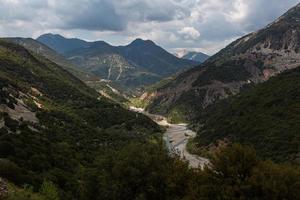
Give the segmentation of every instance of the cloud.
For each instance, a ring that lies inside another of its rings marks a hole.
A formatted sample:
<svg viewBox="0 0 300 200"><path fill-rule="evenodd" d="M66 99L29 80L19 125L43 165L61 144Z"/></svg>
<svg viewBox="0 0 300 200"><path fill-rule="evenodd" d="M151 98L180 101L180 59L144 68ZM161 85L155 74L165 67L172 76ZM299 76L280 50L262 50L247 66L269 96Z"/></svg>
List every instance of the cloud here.
<svg viewBox="0 0 300 200"><path fill-rule="evenodd" d="M81 0L77 1L55 0L51 0L52 10L55 15L59 17L61 22L60 27L64 29L82 29L98 31L122 31L126 29L129 23L151 22L153 21L162 22L183 18L190 13L185 8L179 5L175 4L170 0L166 0L162 1L158 0L121 0L123 1L115 0Z"/></svg>
<svg viewBox="0 0 300 200"><path fill-rule="evenodd" d="M213 0L71 0L0 0L0 35L5 36L15 36L34 37L47 32L59 33L67 36L78 37L90 40L105 40L114 44L123 44L128 43L133 39L139 37L153 40L160 45L170 50L181 48L194 49L202 49L204 52L212 54L219 50L231 41L247 33L260 29L274 20L290 8L298 3L298 0Z"/></svg>
<svg viewBox="0 0 300 200"><path fill-rule="evenodd" d="M74 29L97 30L101 30L120 31L125 29L127 23L125 18L121 15L117 13L115 8L113 4L108 0L92 0L88 1L55 1L52 5L52 10L60 19L61 24L58 26L63 29Z"/></svg>
<svg viewBox="0 0 300 200"><path fill-rule="evenodd" d="M183 36L184 39L189 40L194 40L200 37L200 35L199 31L198 31L193 27L186 27L182 28L179 32L178 30L178 33Z"/></svg>

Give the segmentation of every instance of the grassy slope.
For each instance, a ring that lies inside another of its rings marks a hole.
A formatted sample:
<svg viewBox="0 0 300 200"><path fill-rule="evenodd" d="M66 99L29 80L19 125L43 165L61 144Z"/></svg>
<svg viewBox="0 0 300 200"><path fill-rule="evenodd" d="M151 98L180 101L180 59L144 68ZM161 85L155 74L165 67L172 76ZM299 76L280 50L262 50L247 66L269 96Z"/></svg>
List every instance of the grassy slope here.
<svg viewBox="0 0 300 200"><path fill-rule="evenodd" d="M236 96L222 101L215 105L211 106L198 116L194 123L198 125L199 130L196 140L200 145L208 145L217 141L226 138L233 142L238 142L253 146L257 149L259 154L266 158L271 158L277 161L299 161L300 141L300 68L297 69L289 71L255 87L247 90Z"/></svg>

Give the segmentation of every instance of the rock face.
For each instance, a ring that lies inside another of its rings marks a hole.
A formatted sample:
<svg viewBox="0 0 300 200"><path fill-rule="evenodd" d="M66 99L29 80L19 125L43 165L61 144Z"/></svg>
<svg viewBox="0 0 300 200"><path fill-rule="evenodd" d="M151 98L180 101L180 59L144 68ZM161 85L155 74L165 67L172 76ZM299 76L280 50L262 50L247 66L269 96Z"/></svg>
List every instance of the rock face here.
<svg viewBox="0 0 300 200"><path fill-rule="evenodd" d="M207 55L201 52L188 52L181 57L182 58L184 59L196 61L202 63L206 61L208 59L209 59L210 56Z"/></svg>
<svg viewBox="0 0 300 200"><path fill-rule="evenodd" d="M8 187L6 181L4 181L0 176L0 199L5 199L8 195Z"/></svg>
<svg viewBox="0 0 300 200"><path fill-rule="evenodd" d="M200 66L192 69L180 75L173 81L162 87L157 89L157 96L153 99L153 103L149 105L148 110L169 116L175 111L184 115L186 119L190 119L204 108L218 100L236 94L244 87L252 83L259 83L267 80L271 77L276 75L286 70L299 66L300 60L300 5L297 5L273 23L258 31L245 36L235 41L213 56Z"/></svg>

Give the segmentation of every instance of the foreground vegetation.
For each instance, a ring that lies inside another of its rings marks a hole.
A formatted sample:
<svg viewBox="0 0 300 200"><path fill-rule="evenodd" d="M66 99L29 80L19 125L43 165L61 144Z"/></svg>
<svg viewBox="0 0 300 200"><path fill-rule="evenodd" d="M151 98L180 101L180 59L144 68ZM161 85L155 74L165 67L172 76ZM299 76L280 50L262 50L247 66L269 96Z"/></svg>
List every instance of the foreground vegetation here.
<svg viewBox="0 0 300 200"><path fill-rule="evenodd" d="M123 199L127 200L138 199L168 199L172 200L177 199L191 200L208 199L291 199L296 200L300 198L300 169L292 166L275 164L270 161L263 161L258 158L254 150L248 147L243 147L239 145L233 145L222 150L212 158L211 167L203 170L197 169L190 169L187 163L180 160L175 156L171 157L167 155L163 146L159 143L152 143L144 144L132 143L117 151L111 151L105 155L98 155L95 159L91 167L82 170L80 185L74 199L88 199L99 200L106 199L116 200ZM47 190L43 189L45 185L41 187L40 191L41 199L46 195L55 195L55 189L52 185L48 183ZM24 200L16 197L10 199L17 200ZM55 200L59 198L44 198ZM33 197L27 200L37 199ZM62 195L61 199L65 199Z"/></svg>

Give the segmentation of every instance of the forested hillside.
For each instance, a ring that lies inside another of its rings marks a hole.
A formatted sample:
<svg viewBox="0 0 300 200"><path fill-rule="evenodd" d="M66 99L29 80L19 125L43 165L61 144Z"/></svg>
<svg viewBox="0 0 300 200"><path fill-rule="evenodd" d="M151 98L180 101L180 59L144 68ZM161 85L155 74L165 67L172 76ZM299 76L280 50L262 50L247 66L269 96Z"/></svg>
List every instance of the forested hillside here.
<svg viewBox="0 0 300 200"><path fill-rule="evenodd" d="M198 135L196 139L198 146L213 152L219 146L227 143L238 142L242 144L252 146L257 150L258 154L264 158L272 159L278 162L291 162L300 163L300 95L300 67L286 72L266 82L256 86L252 86L238 95L220 102L209 107L198 115L198 117L193 121L198 130Z"/></svg>
<svg viewBox="0 0 300 200"><path fill-rule="evenodd" d="M112 102L104 97L99 95L68 72L55 64L39 56L32 53L20 46L0 40L0 87L0 104L0 122L0 151L1 163L0 176L8 179L19 185L28 184L38 187L46 179L51 180L61 188L67 199L72 197L79 188L80 175L86 167L91 166L97 155L104 155L107 150L112 151L117 150L131 142L147 143L150 138L155 138L160 130L158 126L145 116L127 111L119 105Z"/></svg>

